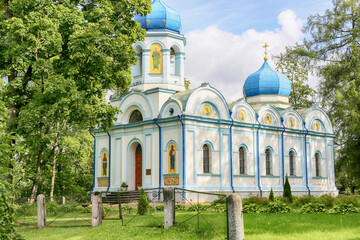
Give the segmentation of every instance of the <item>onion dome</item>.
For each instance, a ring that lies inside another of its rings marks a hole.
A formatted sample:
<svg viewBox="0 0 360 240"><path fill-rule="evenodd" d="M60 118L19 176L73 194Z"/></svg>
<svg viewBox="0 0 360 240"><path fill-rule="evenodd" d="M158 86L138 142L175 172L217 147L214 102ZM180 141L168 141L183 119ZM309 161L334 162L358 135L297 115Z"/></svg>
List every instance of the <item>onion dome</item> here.
<svg viewBox="0 0 360 240"><path fill-rule="evenodd" d="M290 81L287 76L271 68L268 63L265 56L265 62L259 70L252 74L248 76L245 82L244 87L244 93L245 97L249 97L261 95L279 95L289 97L291 90L291 85Z"/></svg>
<svg viewBox="0 0 360 240"><path fill-rule="evenodd" d="M172 31L180 34L181 26L181 19L179 13L175 10L169 7L161 0L154 0L151 5L152 10L150 14L146 16L137 15L135 18L135 21L140 22L142 28L148 31Z"/></svg>

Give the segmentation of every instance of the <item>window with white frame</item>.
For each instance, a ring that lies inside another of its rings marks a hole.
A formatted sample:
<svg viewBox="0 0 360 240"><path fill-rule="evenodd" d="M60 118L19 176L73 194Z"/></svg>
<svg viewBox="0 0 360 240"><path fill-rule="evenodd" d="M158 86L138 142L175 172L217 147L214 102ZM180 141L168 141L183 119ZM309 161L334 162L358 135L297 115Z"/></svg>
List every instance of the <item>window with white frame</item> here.
<svg viewBox="0 0 360 240"><path fill-rule="evenodd" d="M289 164L290 176L294 176L296 175L295 166L295 155L294 151L290 151L289 154Z"/></svg>
<svg viewBox="0 0 360 240"><path fill-rule="evenodd" d="M316 177L320 177L321 176L320 165L320 155L321 154L317 153L315 155L315 169Z"/></svg>
<svg viewBox="0 0 360 240"><path fill-rule="evenodd" d="M210 148L208 144L204 144L206 145L203 145L203 173L210 173Z"/></svg>
<svg viewBox="0 0 360 240"><path fill-rule="evenodd" d="M272 152L268 147L265 152L266 158L266 175L272 175Z"/></svg>
<svg viewBox="0 0 360 240"><path fill-rule="evenodd" d="M240 147L239 150L239 160L240 170L240 174L246 174L246 167L245 163L246 159L246 152L244 147Z"/></svg>

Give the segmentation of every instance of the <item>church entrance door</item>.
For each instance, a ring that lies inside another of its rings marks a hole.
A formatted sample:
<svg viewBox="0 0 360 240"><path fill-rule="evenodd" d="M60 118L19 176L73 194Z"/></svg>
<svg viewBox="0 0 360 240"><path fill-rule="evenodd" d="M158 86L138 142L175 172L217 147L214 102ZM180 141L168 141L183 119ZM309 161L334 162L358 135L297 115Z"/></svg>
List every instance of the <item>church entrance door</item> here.
<svg viewBox="0 0 360 240"><path fill-rule="evenodd" d="M140 190L140 188L142 185L142 149L140 143L136 149L135 158L135 190Z"/></svg>

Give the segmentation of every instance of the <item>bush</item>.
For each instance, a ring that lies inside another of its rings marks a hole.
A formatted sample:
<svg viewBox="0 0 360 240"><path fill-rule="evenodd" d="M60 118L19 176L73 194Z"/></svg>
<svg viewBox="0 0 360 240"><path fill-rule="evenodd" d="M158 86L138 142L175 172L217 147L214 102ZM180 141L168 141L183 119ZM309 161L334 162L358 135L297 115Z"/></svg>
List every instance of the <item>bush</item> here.
<svg viewBox="0 0 360 240"><path fill-rule="evenodd" d="M86 206L88 207L84 207L82 210L83 213L91 213L92 211L92 206Z"/></svg>
<svg viewBox="0 0 360 240"><path fill-rule="evenodd" d="M178 204L175 205L175 210L178 211L184 211L186 209L184 205Z"/></svg>
<svg viewBox="0 0 360 240"><path fill-rule="evenodd" d="M144 215L148 213L149 211L149 205L148 200L145 193L144 189L142 187L141 191L140 200L139 198L138 207L138 214L140 215Z"/></svg>
<svg viewBox="0 0 360 240"><path fill-rule="evenodd" d="M216 204L215 206L214 204L212 211L214 212L221 213L226 212L226 204Z"/></svg>
<svg viewBox="0 0 360 240"><path fill-rule="evenodd" d="M279 201L274 201L276 202L272 202L268 205L263 207L261 210L262 213L287 213L292 211L292 209L290 207L283 203Z"/></svg>
<svg viewBox="0 0 360 240"><path fill-rule="evenodd" d="M300 207L309 203L318 203L318 199L315 199L317 198L311 195L305 195L301 197L299 197L293 201L294 205L298 206Z"/></svg>
<svg viewBox="0 0 360 240"><path fill-rule="evenodd" d="M269 195L269 201L273 202L274 200L274 195L272 187Z"/></svg>
<svg viewBox="0 0 360 240"><path fill-rule="evenodd" d="M199 204L193 204L195 205L191 205L188 209L188 211L203 211L207 209L207 207L203 205Z"/></svg>
<svg viewBox="0 0 360 240"><path fill-rule="evenodd" d="M277 197L276 196L275 201L279 201L283 203L288 204L292 202L288 199L290 198L284 197Z"/></svg>
<svg viewBox="0 0 360 240"><path fill-rule="evenodd" d="M36 203L32 204L28 203L25 203L23 204L16 209L16 214L19 215L26 215L24 216L36 215L37 213L37 207Z"/></svg>
<svg viewBox="0 0 360 240"><path fill-rule="evenodd" d="M265 205L269 204L269 199L265 197L261 197L257 196L256 197L252 197L246 198L243 199L243 205L252 204Z"/></svg>
<svg viewBox="0 0 360 240"><path fill-rule="evenodd" d="M341 214L358 213L359 211L359 209L358 209L351 204L343 204L335 206L333 208L329 210L329 213L336 214Z"/></svg>
<svg viewBox="0 0 360 240"><path fill-rule="evenodd" d="M334 203L334 197L329 194L323 194L325 195L321 195L319 198L319 202L323 204L327 207L332 207Z"/></svg>
<svg viewBox="0 0 360 240"><path fill-rule="evenodd" d="M121 208L124 214L124 212L128 213L127 212L130 214L133 208L132 207L128 205L125 205L121 207Z"/></svg>
<svg viewBox="0 0 360 240"><path fill-rule="evenodd" d="M58 211L61 212L70 212L83 211L83 207L80 206L77 202L73 201L67 201L65 204L61 205L58 206Z"/></svg>
<svg viewBox="0 0 360 240"><path fill-rule="evenodd" d="M59 205L54 201L50 202L47 202L46 205L46 209L47 213L54 213L55 211L59 211L58 210Z"/></svg>
<svg viewBox="0 0 360 240"><path fill-rule="evenodd" d="M164 211L164 205L157 205L156 208L156 210L160 211Z"/></svg>
<svg viewBox="0 0 360 240"><path fill-rule="evenodd" d="M259 213L260 211L260 206L257 204L249 203L251 204L244 205L243 208L243 213Z"/></svg>
<svg viewBox="0 0 360 240"><path fill-rule="evenodd" d="M222 196L218 196L218 199L215 199L211 204L211 205L222 204L226 204L226 197Z"/></svg>
<svg viewBox="0 0 360 240"><path fill-rule="evenodd" d="M292 198L291 187L288 180L288 176L286 175L284 186L283 197L288 198L291 204L292 201Z"/></svg>
<svg viewBox="0 0 360 240"><path fill-rule="evenodd" d="M326 208L325 210L325 206L324 204L316 203L310 203L303 205L300 210L300 212L305 213L318 213L325 212Z"/></svg>
<svg viewBox="0 0 360 240"><path fill-rule="evenodd" d="M339 195L335 198L334 203L335 205L350 204L351 204L356 207L360 207L360 199L358 195Z"/></svg>

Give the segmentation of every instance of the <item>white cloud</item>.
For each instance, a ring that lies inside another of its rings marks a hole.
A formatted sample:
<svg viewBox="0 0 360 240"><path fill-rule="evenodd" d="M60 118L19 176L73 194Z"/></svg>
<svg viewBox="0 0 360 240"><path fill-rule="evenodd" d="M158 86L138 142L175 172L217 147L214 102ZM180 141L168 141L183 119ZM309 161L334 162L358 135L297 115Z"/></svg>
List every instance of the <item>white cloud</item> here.
<svg viewBox="0 0 360 240"><path fill-rule="evenodd" d="M230 32L223 31L216 26L210 26L205 29L189 32L186 36L187 40L186 53L186 76L191 82L191 88L197 87L203 82L207 82L220 91L225 96L226 100L230 102L242 97L243 85L248 75L258 70L262 66L264 55L264 48L262 48L265 42L269 44L268 55L277 55L285 50L285 46L293 45L303 37L302 29L303 23L301 19L297 18L295 13L290 10L282 11L278 16L278 21L280 28L270 31L258 32L253 29L250 29L240 35L237 35ZM270 57L269 62L272 67L275 67Z"/></svg>

